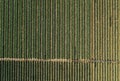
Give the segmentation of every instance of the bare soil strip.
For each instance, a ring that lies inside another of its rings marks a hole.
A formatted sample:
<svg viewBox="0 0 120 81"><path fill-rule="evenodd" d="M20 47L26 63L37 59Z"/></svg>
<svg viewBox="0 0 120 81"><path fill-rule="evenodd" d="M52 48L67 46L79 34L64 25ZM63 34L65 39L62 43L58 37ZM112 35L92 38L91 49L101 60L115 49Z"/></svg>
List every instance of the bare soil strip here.
<svg viewBox="0 0 120 81"><path fill-rule="evenodd" d="M110 63L120 63L120 60L109 60L111 59L104 60L90 59L44 59L30 58L0 58L0 61L31 61L44 62L74 62L87 63L107 63L105 62Z"/></svg>

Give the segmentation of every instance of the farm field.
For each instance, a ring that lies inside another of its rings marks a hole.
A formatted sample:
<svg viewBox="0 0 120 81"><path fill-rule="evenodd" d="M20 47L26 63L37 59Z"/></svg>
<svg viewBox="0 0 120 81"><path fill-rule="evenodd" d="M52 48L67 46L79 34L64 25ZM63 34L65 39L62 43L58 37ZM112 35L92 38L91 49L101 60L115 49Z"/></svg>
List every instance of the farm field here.
<svg viewBox="0 0 120 81"><path fill-rule="evenodd" d="M119 3L120 5L120 0L0 0L0 81L120 81L120 71L119 73L120 67L120 44L119 46L120 38L120 29L119 18L120 10Z"/></svg>

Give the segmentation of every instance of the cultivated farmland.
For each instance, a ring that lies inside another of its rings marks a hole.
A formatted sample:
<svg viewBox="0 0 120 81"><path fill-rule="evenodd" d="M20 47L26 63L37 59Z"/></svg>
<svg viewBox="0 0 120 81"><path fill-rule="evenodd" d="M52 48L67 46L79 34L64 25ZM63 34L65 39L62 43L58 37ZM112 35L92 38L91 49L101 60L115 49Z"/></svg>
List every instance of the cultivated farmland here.
<svg viewBox="0 0 120 81"><path fill-rule="evenodd" d="M120 5L120 0L0 0L0 81L120 81L120 71L119 73L120 67L120 44L119 46L120 38L120 29L119 18L120 10L119 3Z"/></svg>

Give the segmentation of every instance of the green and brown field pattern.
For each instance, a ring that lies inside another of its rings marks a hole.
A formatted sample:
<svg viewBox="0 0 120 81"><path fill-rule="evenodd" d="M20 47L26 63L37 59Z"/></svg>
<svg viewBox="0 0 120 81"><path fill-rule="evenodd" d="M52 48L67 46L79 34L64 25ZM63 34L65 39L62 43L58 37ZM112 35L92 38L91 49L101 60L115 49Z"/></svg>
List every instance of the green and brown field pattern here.
<svg viewBox="0 0 120 81"><path fill-rule="evenodd" d="M120 16L119 18L120 10L120 0L0 0L0 81L120 81L120 22Z"/></svg>

